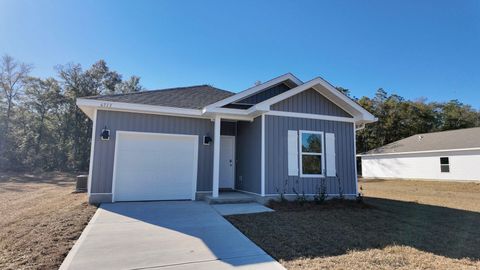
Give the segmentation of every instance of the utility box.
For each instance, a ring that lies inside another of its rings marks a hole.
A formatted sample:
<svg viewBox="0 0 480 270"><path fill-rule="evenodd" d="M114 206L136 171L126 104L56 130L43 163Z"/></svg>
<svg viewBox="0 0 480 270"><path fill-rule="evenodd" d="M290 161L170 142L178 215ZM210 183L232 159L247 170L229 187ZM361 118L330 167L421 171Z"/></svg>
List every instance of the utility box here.
<svg viewBox="0 0 480 270"><path fill-rule="evenodd" d="M87 191L88 183L88 175L79 175L77 176L76 187L76 192L85 192Z"/></svg>

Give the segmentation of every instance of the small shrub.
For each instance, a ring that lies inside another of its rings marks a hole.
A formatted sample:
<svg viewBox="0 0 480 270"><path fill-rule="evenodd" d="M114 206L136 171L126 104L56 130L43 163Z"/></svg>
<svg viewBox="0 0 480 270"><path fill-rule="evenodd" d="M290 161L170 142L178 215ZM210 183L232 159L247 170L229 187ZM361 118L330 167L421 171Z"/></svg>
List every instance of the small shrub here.
<svg viewBox="0 0 480 270"><path fill-rule="evenodd" d="M296 202L300 204L302 206L308 201L305 194L304 189L302 186L302 190L301 194L299 193L295 187L292 187L293 191L296 195ZM297 179L296 183L299 188L300 186L300 184L298 180Z"/></svg>
<svg viewBox="0 0 480 270"><path fill-rule="evenodd" d="M320 180L320 186L321 187L317 188L317 193L314 197L314 200L316 204L321 204L326 200L327 196L327 191L326 182L324 178Z"/></svg>
<svg viewBox="0 0 480 270"><path fill-rule="evenodd" d="M341 184L340 178L338 177L338 173L336 176L338 184L338 191L339 189L338 194L339 194L338 198L341 200L344 200L344 195L343 188Z"/></svg>
<svg viewBox="0 0 480 270"><path fill-rule="evenodd" d="M285 195L287 191L288 183L288 179L285 179L283 187L283 188L281 191L277 186L276 190L279 195L280 199L281 202L285 202L288 200L285 197Z"/></svg>

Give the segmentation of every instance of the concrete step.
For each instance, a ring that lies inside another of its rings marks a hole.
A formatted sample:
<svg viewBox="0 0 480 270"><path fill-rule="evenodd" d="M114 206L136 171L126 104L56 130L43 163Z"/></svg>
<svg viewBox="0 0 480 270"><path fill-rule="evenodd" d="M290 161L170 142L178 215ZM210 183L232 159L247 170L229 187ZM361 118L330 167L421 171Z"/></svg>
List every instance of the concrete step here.
<svg viewBox="0 0 480 270"><path fill-rule="evenodd" d="M254 197L244 193L234 192L227 192L225 193L220 193L218 197L214 198L214 197L210 195L205 197L205 201L210 204L230 204L243 203L247 203L256 202L255 198Z"/></svg>

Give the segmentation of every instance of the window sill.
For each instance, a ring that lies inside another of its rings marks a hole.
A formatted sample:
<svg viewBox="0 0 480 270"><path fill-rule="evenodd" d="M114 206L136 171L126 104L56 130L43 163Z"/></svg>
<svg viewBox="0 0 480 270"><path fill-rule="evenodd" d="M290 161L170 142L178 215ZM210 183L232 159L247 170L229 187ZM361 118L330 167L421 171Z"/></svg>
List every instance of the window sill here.
<svg viewBox="0 0 480 270"><path fill-rule="evenodd" d="M300 178L325 178L325 175L321 174L322 175L306 174L300 174Z"/></svg>

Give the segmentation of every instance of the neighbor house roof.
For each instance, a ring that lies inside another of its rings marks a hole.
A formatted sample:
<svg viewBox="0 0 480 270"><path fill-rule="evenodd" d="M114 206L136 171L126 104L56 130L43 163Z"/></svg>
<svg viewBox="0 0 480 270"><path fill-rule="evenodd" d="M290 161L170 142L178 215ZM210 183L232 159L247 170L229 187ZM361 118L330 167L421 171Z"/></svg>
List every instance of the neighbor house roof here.
<svg viewBox="0 0 480 270"><path fill-rule="evenodd" d="M461 129L429 133L417 134L372 150L363 154L363 156L374 155L384 155L405 153L424 152L438 152L446 150L457 150L476 149L480 149L480 127Z"/></svg>
<svg viewBox="0 0 480 270"><path fill-rule="evenodd" d="M124 94L105 95L85 97L85 99L99 100L115 102L132 103L150 105L172 107L192 109L201 109L206 106L234 95L234 93L207 85L199 85L195 86L172 88L146 91Z"/></svg>

